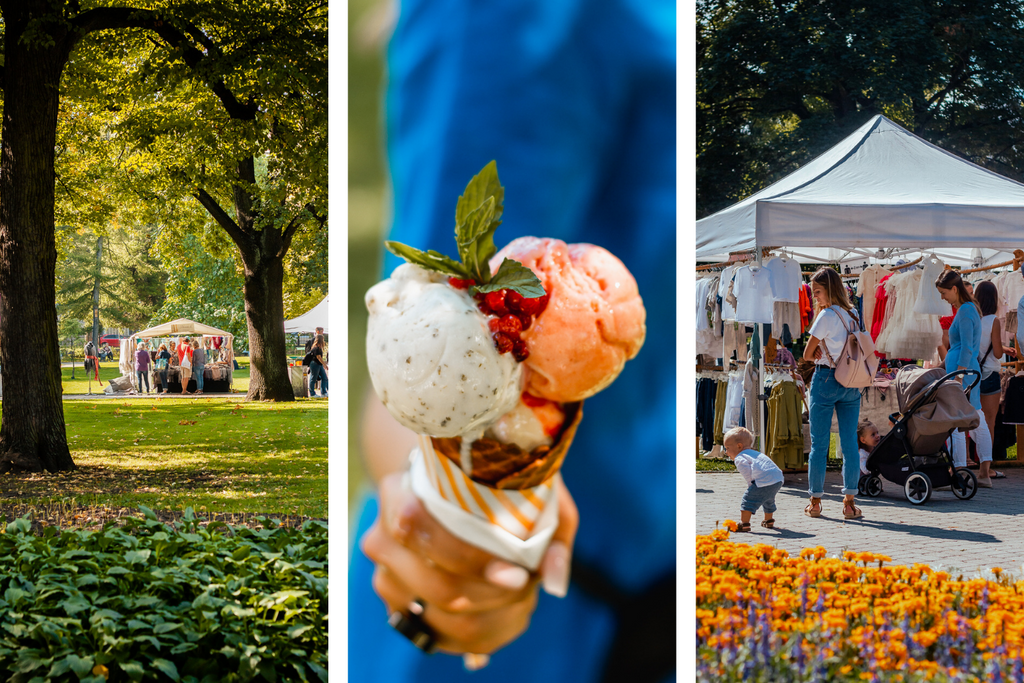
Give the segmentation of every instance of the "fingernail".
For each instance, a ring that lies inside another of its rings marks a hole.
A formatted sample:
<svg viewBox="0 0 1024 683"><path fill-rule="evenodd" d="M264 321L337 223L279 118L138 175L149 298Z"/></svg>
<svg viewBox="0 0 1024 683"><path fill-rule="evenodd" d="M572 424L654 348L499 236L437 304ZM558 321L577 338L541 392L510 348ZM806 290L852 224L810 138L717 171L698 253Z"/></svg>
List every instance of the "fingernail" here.
<svg viewBox="0 0 1024 683"><path fill-rule="evenodd" d="M485 668L489 663L490 659L489 655L483 654L467 653L463 655L464 666L467 671L476 671Z"/></svg>
<svg viewBox="0 0 1024 683"><path fill-rule="evenodd" d="M398 512L394 521L393 534L397 541L404 544L412 531L412 513L404 509Z"/></svg>
<svg viewBox="0 0 1024 683"><path fill-rule="evenodd" d="M526 585L529 579L529 573L522 567L500 560L495 560L487 565L484 575L487 580L499 586L511 589L519 589Z"/></svg>
<svg viewBox="0 0 1024 683"><path fill-rule="evenodd" d="M568 546L560 541L553 541L545 554L541 569L542 587L550 595L561 598L566 596L568 590L570 569L570 558Z"/></svg>

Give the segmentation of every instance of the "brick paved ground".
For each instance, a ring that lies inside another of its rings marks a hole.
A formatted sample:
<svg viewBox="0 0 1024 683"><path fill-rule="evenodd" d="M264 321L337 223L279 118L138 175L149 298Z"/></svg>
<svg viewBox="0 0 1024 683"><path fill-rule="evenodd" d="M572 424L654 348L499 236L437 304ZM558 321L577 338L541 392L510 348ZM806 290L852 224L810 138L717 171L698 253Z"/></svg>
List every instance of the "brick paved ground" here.
<svg viewBox="0 0 1024 683"><path fill-rule="evenodd" d="M752 534L732 534L731 540L750 543L769 543L795 554L805 547L824 546L831 555L845 550L878 552L890 556L895 564L924 563L950 570L972 572L997 566L1020 576L1024 574L1024 469L1004 468L1007 479L995 480L993 489L980 489L972 500L960 501L949 491L936 491L925 505L914 506L904 497L903 488L883 479L884 491L879 498L857 497L864 518L847 522L842 516L841 476L839 472L827 472L822 518L809 518L802 513L807 501L807 474L787 474L785 483L777 496L776 528L770 531L759 526L764 512L758 512L752 520ZM697 534L705 534L715 529L716 521L739 520L739 507L746 485L740 473L698 473L696 477Z"/></svg>

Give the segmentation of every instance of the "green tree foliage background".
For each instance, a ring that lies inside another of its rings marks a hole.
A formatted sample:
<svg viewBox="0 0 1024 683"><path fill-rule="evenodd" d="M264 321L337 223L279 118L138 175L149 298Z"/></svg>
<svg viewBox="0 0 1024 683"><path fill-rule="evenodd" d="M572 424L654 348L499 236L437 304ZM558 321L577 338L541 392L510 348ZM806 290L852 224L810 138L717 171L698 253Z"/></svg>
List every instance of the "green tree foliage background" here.
<svg viewBox="0 0 1024 683"><path fill-rule="evenodd" d="M771 184L823 152L877 114L883 114L928 141L998 173L1024 182L1024 3L1001 0L908 0L897 3L881 0L698 0L696 6L697 32L697 218L719 210Z"/></svg>

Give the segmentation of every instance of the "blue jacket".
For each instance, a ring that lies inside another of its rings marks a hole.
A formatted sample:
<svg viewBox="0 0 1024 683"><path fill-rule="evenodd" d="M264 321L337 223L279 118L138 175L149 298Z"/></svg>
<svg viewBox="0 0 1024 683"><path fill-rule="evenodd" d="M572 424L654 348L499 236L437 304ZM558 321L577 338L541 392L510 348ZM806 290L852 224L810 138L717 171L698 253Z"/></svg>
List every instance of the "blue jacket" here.
<svg viewBox="0 0 1024 683"><path fill-rule="evenodd" d="M647 310L647 338L643 348L610 388L585 402L583 423L562 472L579 508L581 519L574 556L602 573L623 593L638 593L675 571L675 278L676 274L675 129L675 4L664 0L507 0L481 3L468 0L405 0L390 48L387 111L389 161L395 200L391 239L454 255L453 220L456 201L470 178L494 158L505 190L504 222L495 235L499 247L519 236L531 235L598 244L618 256L635 276ZM530 627L522 637L494 655L486 671L468 674L457 657L425 656L386 625L386 609L371 587L373 564L353 545L349 594L349 677L353 682L468 681L586 682L599 680L616 624L613 609L572 586L565 600L542 594ZM363 535L377 514L372 495L363 503L352 543ZM388 254L385 273L401 262Z"/></svg>

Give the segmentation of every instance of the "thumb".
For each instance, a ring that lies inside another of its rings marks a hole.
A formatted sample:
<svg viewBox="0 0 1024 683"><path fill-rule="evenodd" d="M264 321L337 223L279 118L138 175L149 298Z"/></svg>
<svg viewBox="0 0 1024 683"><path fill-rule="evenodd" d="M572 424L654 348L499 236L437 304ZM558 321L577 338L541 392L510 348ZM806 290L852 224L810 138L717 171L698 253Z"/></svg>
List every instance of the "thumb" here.
<svg viewBox="0 0 1024 683"><path fill-rule="evenodd" d="M559 504L559 522L541 564L540 573L544 591L556 597L563 597L567 594L569 583L572 551L578 526L578 510L567 488L559 477L556 485Z"/></svg>

